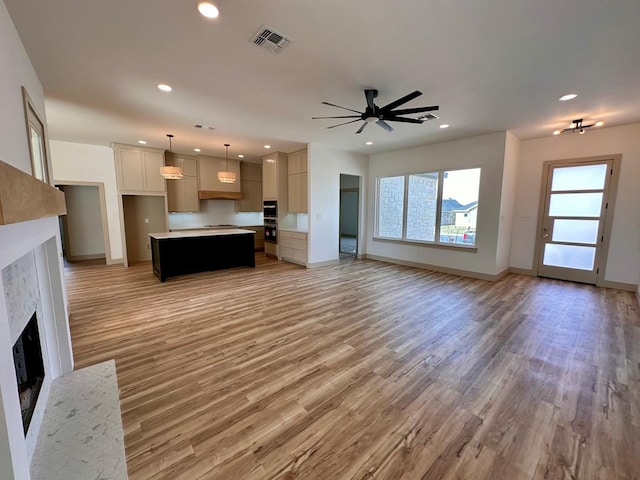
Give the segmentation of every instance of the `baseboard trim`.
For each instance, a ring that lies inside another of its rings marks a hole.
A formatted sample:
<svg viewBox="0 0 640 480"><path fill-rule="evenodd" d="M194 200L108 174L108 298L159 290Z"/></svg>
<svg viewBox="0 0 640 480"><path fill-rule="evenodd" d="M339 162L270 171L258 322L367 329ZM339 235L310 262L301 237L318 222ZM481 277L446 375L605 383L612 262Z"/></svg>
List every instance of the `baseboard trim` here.
<svg viewBox="0 0 640 480"><path fill-rule="evenodd" d="M75 256L67 255L67 261L72 262L87 260L90 260L105 259L106 262L106 258L105 254L92 254L88 255L81 255Z"/></svg>
<svg viewBox="0 0 640 480"><path fill-rule="evenodd" d="M307 268L315 268L329 266L339 265L340 261L339 259L336 259L332 260L321 262L310 263L310 262L306 264Z"/></svg>
<svg viewBox="0 0 640 480"><path fill-rule="evenodd" d="M509 270L510 273L532 276L536 276L536 272L532 269L518 268L514 267L510 267Z"/></svg>
<svg viewBox="0 0 640 480"><path fill-rule="evenodd" d="M428 264L409 261L376 255L367 254L366 257L368 259L417 268L435 271L437 272L451 274L463 277L471 278L490 281L495 281L499 280L509 273L509 269L506 269L496 274L487 274L476 272Z"/></svg>
<svg viewBox="0 0 640 480"><path fill-rule="evenodd" d="M638 295L637 289L638 285L628 283L618 282L605 280L596 286L601 287L608 288L627 291L634 292Z"/></svg>
<svg viewBox="0 0 640 480"><path fill-rule="evenodd" d="M107 259L107 265L111 265L124 264L124 259L122 258L118 258L120 259Z"/></svg>

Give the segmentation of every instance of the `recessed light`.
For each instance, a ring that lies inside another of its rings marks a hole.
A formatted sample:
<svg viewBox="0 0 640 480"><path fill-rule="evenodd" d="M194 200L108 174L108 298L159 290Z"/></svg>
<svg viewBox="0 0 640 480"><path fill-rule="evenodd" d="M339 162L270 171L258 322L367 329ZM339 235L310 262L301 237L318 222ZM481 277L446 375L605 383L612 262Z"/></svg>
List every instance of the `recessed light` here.
<svg viewBox="0 0 640 480"><path fill-rule="evenodd" d="M595 123L595 125L596 127L600 127L604 125L604 122L603 121L599 121Z"/></svg>
<svg viewBox="0 0 640 480"><path fill-rule="evenodd" d="M450 125L448 124L441 124L439 127L439 128L444 129L449 128Z"/></svg>
<svg viewBox="0 0 640 480"><path fill-rule="evenodd" d="M577 97L577 94L573 93L569 94L567 94L560 97L559 100L562 101L568 101L573 99Z"/></svg>
<svg viewBox="0 0 640 480"><path fill-rule="evenodd" d="M170 92L172 91L172 87L166 84L160 84L156 86L158 89L164 92Z"/></svg>
<svg viewBox="0 0 640 480"><path fill-rule="evenodd" d="M238 158L244 158L244 155L240 154L239 153Z"/></svg>
<svg viewBox="0 0 640 480"><path fill-rule="evenodd" d="M272 148L271 145L264 145L265 150L266 149L270 149Z"/></svg>
<svg viewBox="0 0 640 480"><path fill-rule="evenodd" d="M368 141L364 143L367 145L371 145L374 143L372 141Z"/></svg>
<svg viewBox="0 0 640 480"><path fill-rule="evenodd" d="M553 135L558 135L562 132L559 130L555 130L553 133Z"/></svg>
<svg viewBox="0 0 640 480"><path fill-rule="evenodd" d="M144 145L148 144L147 143L147 142L143 140L139 140L138 143Z"/></svg>
<svg viewBox="0 0 640 480"><path fill-rule="evenodd" d="M219 17L219 11L217 7L212 3L208 1L198 1L197 8L200 14L207 18L213 19Z"/></svg>
<svg viewBox="0 0 640 480"><path fill-rule="evenodd" d="M199 148L194 148L194 152L201 152L201 149Z"/></svg>

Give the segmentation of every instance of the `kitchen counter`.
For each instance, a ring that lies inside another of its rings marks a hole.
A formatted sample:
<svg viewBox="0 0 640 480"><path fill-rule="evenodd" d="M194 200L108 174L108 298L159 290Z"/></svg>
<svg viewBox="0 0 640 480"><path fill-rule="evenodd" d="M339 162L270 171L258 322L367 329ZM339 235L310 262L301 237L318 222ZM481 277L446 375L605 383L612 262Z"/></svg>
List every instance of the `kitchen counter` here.
<svg viewBox="0 0 640 480"><path fill-rule="evenodd" d="M151 244L153 273L163 282L169 277L192 273L245 266L255 267L254 239L255 231L234 228L230 229L177 231L156 233L149 234Z"/></svg>

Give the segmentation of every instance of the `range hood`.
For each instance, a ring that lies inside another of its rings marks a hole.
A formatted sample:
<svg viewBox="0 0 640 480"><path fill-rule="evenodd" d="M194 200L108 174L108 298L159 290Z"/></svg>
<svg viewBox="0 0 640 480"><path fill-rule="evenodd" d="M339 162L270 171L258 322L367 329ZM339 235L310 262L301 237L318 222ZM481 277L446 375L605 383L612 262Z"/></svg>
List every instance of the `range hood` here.
<svg viewBox="0 0 640 480"><path fill-rule="evenodd" d="M212 191L208 190L199 190L198 195L200 200L215 199L241 200L242 196L241 192Z"/></svg>

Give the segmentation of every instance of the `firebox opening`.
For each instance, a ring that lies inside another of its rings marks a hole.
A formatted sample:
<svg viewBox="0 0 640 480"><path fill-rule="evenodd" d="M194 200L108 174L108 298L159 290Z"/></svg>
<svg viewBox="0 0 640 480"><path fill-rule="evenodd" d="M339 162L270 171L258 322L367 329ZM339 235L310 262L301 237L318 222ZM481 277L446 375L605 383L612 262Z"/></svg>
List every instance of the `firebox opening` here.
<svg viewBox="0 0 640 480"><path fill-rule="evenodd" d="M44 368L36 314L35 312L13 347L13 353L22 415L23 429L26 436L36 403L44 377Z"/></svg>

